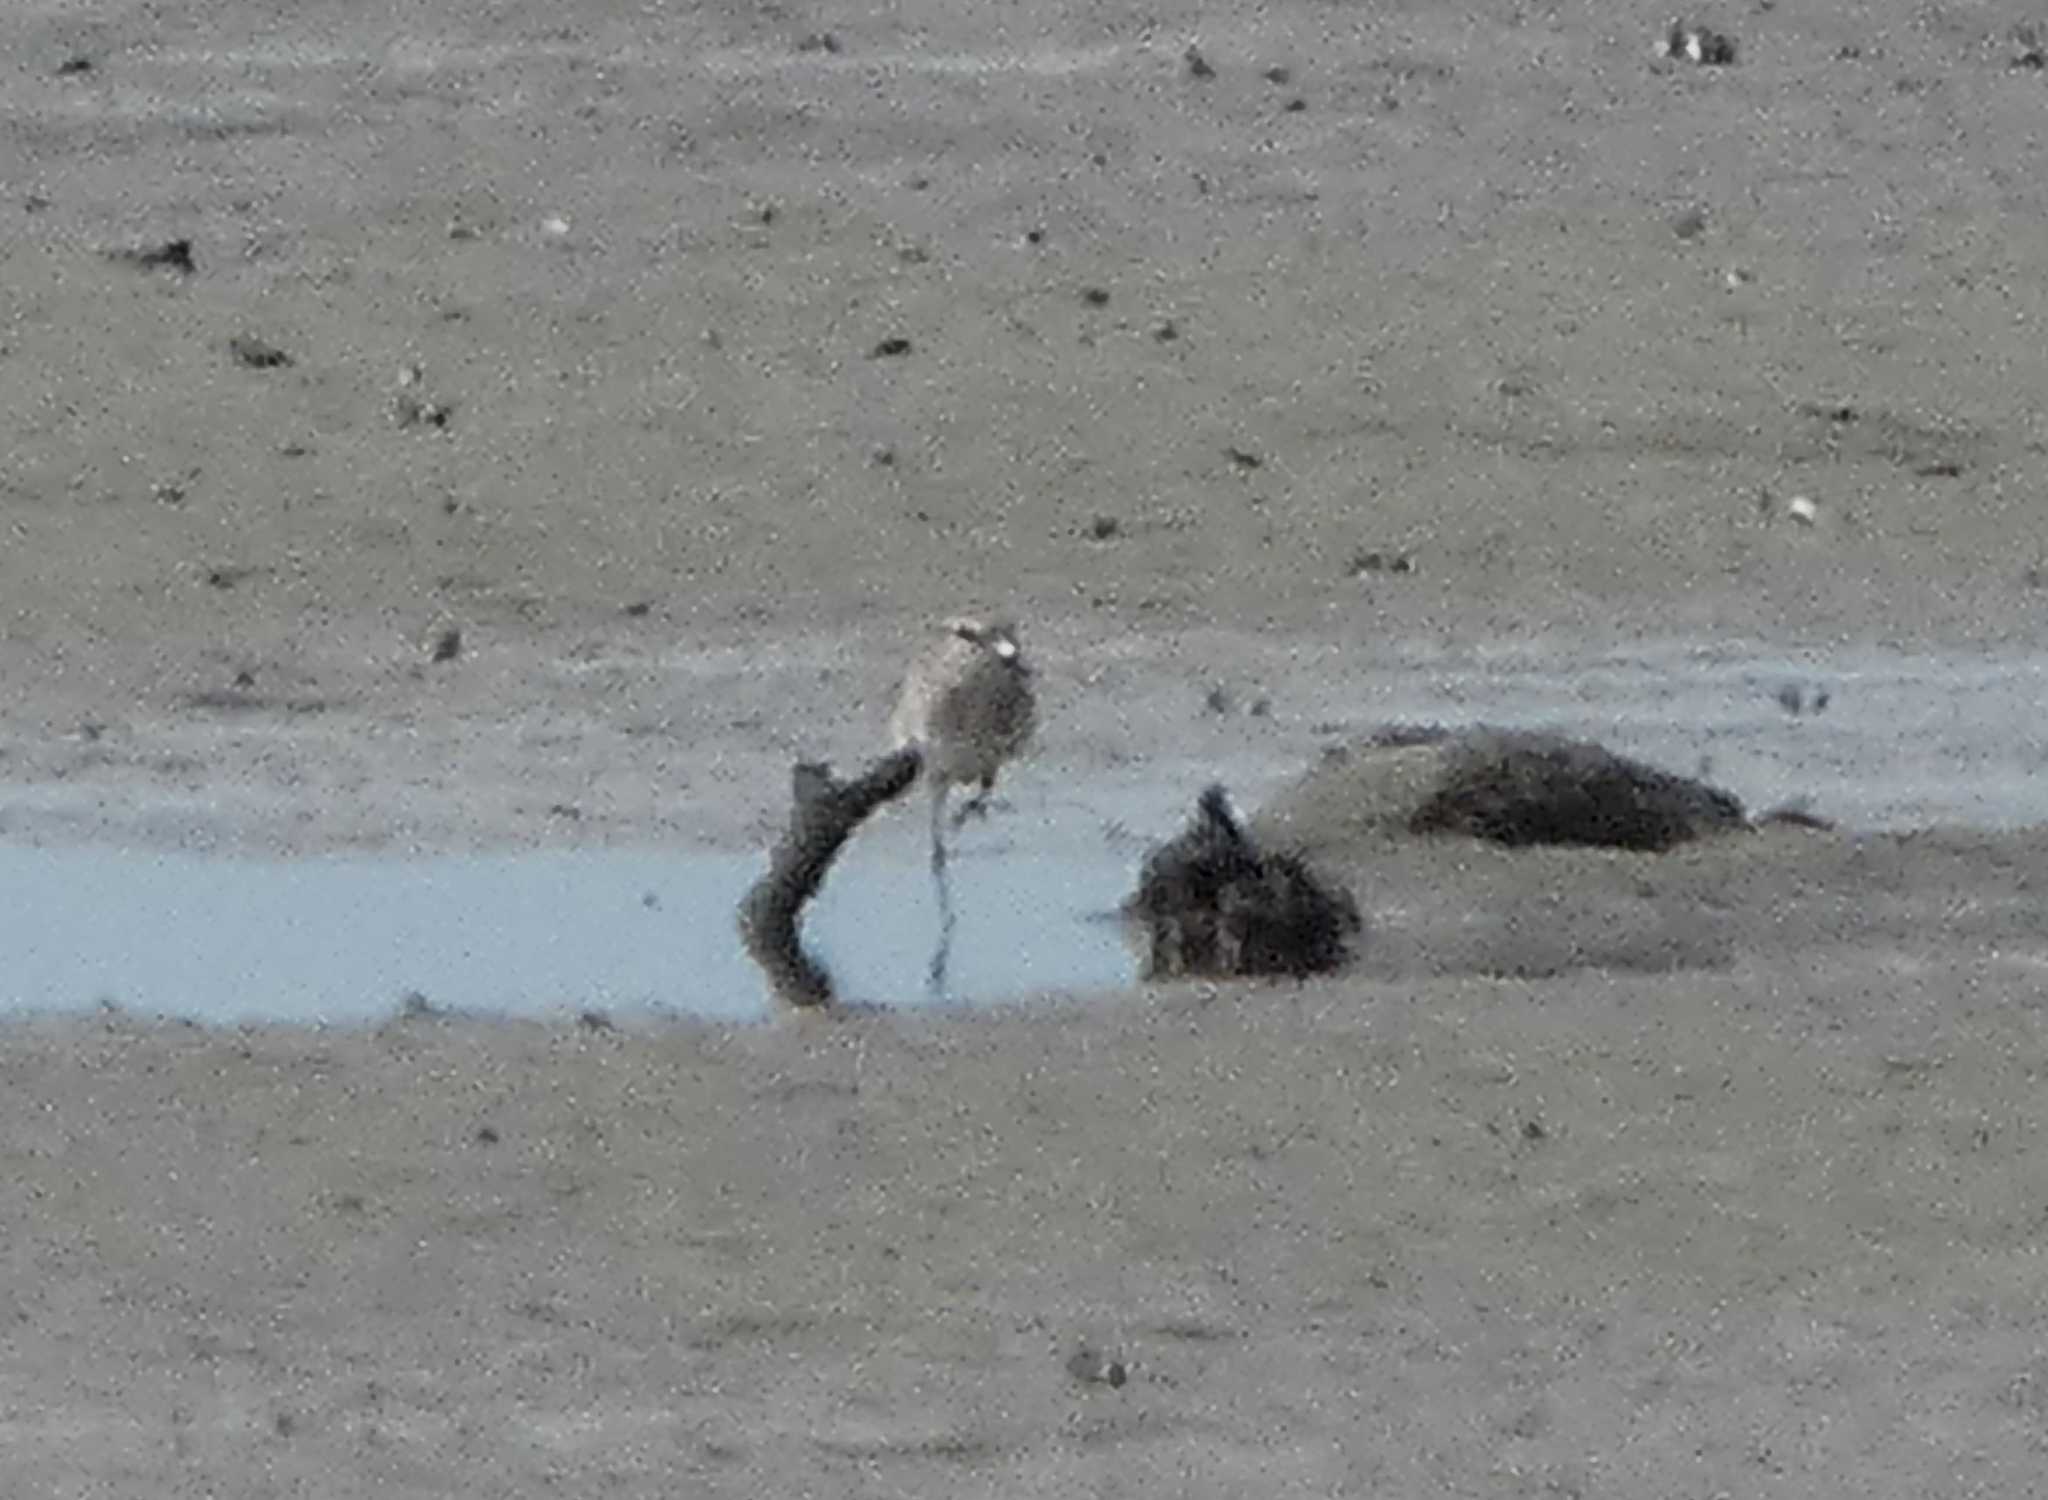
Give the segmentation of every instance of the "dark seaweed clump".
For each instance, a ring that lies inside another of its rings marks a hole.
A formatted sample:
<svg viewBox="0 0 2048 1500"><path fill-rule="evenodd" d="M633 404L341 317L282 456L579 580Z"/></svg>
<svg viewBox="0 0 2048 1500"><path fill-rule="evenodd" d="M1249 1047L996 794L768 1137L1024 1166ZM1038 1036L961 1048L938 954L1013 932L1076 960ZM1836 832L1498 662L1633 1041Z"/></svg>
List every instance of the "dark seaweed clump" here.
<svg viewBox="0 0 2048 1500"><path fill-rule="evenodd" d="M1349 960L1351 942L1363 926L1355 901L1347 891L1326 884L1297 856L1260 849L1234 816L1221 785L1204 790L1189 828L1149 854L1126 911L1149 935L1146 978L1281 976L1299 977L1337 969Z"/></svg>

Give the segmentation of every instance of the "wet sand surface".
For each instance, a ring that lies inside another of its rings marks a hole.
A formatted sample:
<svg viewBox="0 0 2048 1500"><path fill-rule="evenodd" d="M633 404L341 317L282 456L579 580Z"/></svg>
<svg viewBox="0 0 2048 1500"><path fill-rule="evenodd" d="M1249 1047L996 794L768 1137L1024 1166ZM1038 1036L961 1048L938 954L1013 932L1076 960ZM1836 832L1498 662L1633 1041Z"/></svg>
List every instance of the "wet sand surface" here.
<svg viewBox="0 0 2048 1500"><path fill-rule="evenodd" d="M1844 829L1747 834L1660 858L1409 845L1337 852L1372 929L1356 973L1315 984L1163 987L765 1024L402 1019L381 1027L197 1029L123 1014L15 1019L0 1036L0 1463L20 1494L977 1494L2026 1495L2048 1462L2048 1348L2036 1254L2047 1206L2039 700L2045 561L2036 522L2048 361L2039 51L2021 4L1702 15L1740 39L1733 68L1656 65L1662 9L1222 6L1185 25L1125 6L823 8L318 3L276 10L231 0L172 14L138 4L12 6L0 18L0 411L0 842L33 857L746 857L781 823L791 762L872 754L898 670L931 614L1001 608L1042 668L1047 732L959 868L1131 852L1173 827L1209 778L1253 805L1335 743L1391 718L1497 719L1587 733L1765 804L1803 795ZM907 810L862 835L883 858L916 849ZM1115 1387L1068 1369L1083 1343L1125 1369ZM192 270L121 257L189 237Z"/></svg>

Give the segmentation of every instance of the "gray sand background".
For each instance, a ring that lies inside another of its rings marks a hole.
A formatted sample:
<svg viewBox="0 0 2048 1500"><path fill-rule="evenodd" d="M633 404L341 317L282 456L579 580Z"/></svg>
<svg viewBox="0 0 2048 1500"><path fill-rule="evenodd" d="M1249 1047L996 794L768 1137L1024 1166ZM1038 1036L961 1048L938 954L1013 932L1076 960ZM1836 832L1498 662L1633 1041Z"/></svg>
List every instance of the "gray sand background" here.
<svg viewBox="0 0 2048 1500"><path fill-rule="evenodd" d="M952 1013L613 1031L420 1019L373 1031L204 1031L119 1017L15 1022L0 1042L0 1479L26 1495L2023 1495L2048 1471L2042 838L2029 832L2043 602L2044 90L2012 4L1722 7L1739 66L1659 68L1651 6L950 7L233 4L15 4L0 20L0 835L12 842L285 851L751 846L777 821L792 758L868 754L903 656L933 612L1000 607L1022 619L1052 710L1012 830L1076 786L1099 823L1128 787L1148 835L1211 770L1251 794L1476 661L1558 676L1591 659L1665 666L1680 700L1696 667L1754 658L1761 717L1779 671L1838 684L1830 714L1719 750L1746 797L1817 791L1868 825L1965 816L1977 830L1753 838L1661 859L1362 848L1340 862L1380 935L1357 974L1307 986L1189 986ZM1897 723L1902 771L1853 678L1903 660L1934 691L2005 662L2002 694ZM1682 769L1714 747L1664 728L1656 697L1599 714ZM112 258L177 235L195 242L191 277ZM1068 1374L1083 1341L1127 1362L1117 1389ZM235 337L267 341L289 365L238 364ZM453 624L464 650L438 665L422 644Z"/></svg>

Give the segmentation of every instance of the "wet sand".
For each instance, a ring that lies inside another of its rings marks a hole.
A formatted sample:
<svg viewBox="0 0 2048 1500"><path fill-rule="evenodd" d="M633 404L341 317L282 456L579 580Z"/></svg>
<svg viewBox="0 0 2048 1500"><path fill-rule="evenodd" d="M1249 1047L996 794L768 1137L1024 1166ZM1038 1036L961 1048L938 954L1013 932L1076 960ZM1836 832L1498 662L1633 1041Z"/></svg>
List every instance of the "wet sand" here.
<svg viewBox="0 0 2048 1500"><path fill-rule="evenodd" d="M1224 6L1186 29L1125 6L668 9L450 3L387 17L338 0L275 11L236 0L171 17L138 4L8 9L0 178L0 837L12 843L259 852L753 847L778 821L790 761L871 752L897 668L929 613L991 606L1019 616L1046 677L1047 737L1012 789L1011 838L1085 787L1072 838L1162 833L1209 773L1256 799L1330 741L1398 713L1488 703L1721 776L1754 802L1805 791L1858 826L1837 837L1773 833L1653 860L1439 848L1355 851L1342 863L1375 930L1357 974L1307 986L1158 989L976 1012L610 1030L419 1019L378 1031L199 1031L117 1016L16 1022L0 1038L0 1454L21 1493L531 1493L1052 1494L2025 1495L2048 1450L2040 1295L2043 877L2030 690L2041 660L2045 180L2026 167L2043 97L2011 6L1734 13L1738 67L1653 67L1661 9ZM1083 1339L1128 1365L1121 1388L1076 1381L1065 1363ZM1779 671L1835 689L1823 715L1784 715ZM189 236L193 273L113 255ZM1933 817L1978 829L1869 834Z"/></svg>
<svg viewBox="0 0 2048 1500"><path fill-rule="evenodd" d="M2044 1179L2040 959L1833 947L1807 961L1674 976L1580 972L1542 981L1416 980L1158 991L959 1018L908 1014L762 1029L630 1032L408 1021L378 1033L208 1032L82 1021L10 1029L3 1062L6 1380L0 1411L10 1474L23 1493L156 1492L169 1479L205 1493L378 1495L610 1487L627 1494L1062 1495L1123 1487L1191 1494L2026 1494L2041 1472L2044 1327L2037 1261ZM1124 1363L1124 1385L1077 1381L1066 1366L1085 1347Z"/></svg>

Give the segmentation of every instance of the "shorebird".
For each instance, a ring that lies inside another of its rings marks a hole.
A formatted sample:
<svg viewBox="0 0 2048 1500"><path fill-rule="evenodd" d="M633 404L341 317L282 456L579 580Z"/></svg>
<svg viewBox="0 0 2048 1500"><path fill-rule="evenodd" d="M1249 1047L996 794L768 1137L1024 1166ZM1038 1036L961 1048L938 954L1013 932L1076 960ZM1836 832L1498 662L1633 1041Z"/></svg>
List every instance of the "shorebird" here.
<svg viewBox="0 0 2048 1500"><path fill-rule="evenodd" d="M954 786L975 785L976 792L954 817L954 828L985 809L1001 768L1024 751L1036 728L1036 710L1031 669L1022 655L1015 629L1009 622L957 616L944 622L944 636L913 664L905 679L888 726L894 749L918 746L924 757L921 771L930 797L933 871L942 874L946 859L944 839L946 803Z"/></svg>

